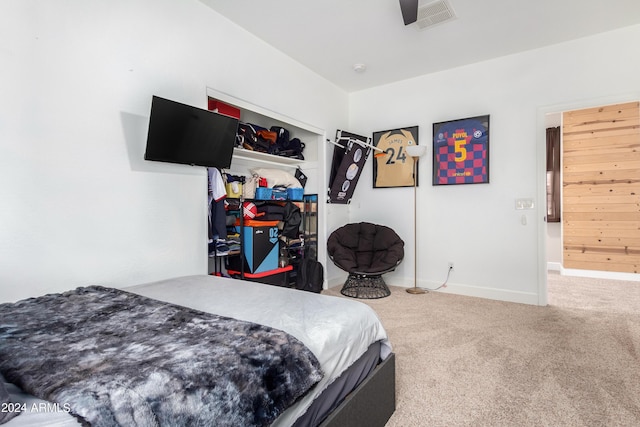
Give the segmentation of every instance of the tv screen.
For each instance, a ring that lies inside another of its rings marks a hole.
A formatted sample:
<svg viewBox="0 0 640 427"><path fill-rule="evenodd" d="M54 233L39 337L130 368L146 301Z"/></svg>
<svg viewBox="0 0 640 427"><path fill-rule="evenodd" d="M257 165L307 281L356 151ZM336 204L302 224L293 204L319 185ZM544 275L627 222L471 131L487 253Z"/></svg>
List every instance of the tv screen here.
<svg viewBox="0 0 640 427"><path fill-rule="evenodd" d="M156 96L153 96L150 117L146 149L144 157L147 160L194 165L223 168L230 168L238 125L237 119Z"/></svg>

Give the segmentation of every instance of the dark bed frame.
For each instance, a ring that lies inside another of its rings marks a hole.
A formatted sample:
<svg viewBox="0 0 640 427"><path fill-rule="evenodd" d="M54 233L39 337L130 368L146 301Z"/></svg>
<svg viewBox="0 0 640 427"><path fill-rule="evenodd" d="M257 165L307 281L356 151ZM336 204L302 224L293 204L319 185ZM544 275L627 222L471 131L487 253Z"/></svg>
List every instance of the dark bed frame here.
<svg viewBox="0 0 640 427"><path fill-rule="evenodd" d="M395 379L395 356L393 352L389 357L378 365L370 376L365 379L353 392L349 394L339 406L321 423L319 427L383 427L387 422L395 410L396 404Z"/></svg>

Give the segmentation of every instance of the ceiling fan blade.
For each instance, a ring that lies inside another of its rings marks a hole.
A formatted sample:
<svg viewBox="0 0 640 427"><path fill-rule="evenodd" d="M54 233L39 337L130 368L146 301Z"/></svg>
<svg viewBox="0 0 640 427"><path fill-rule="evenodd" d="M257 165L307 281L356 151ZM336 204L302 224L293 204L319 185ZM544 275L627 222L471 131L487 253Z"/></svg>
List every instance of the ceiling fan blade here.
<svg viewBox="0 0 640 427"><path fill-rule="evenodd" d="M419 0L399 0L404 22L405 25L409 25L417 20L418 4Z"/></svg>

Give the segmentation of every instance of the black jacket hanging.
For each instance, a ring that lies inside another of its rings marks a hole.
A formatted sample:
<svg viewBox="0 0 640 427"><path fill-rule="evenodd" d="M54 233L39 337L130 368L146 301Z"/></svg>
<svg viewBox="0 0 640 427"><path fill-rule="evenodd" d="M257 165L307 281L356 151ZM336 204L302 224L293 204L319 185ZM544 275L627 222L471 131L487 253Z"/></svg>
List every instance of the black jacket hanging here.
<svg viewBox="0 0 640 427"><path fill-rule="evenodd" d="M291 202L287 202L284 208L283 219L284 225L282 231L282 235L286 237L293 238L298 238L300 234L300 225L302 221L302 216L300 210L300 208Z"/></svg>

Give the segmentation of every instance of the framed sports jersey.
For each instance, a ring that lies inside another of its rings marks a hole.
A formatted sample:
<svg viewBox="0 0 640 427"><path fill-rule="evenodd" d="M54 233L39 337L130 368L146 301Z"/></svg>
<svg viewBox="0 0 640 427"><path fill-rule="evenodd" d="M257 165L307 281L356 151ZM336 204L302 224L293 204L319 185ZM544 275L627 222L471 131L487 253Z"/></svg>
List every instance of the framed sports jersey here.
<svg viewBox="0 0 640 427"><path fill-rule="evenodd" d="M406 152L406 147L412 145L418 145L418 125L413 127L377 132L373 132L373 145L379 150L375 150L373 166L373 188L408 187L414 186L414 180L413 169L414 165L413 160ZM416 186L418 183L418 178L416 174L415 181Z"/></svg>
<svg viewBox="0 0 640 427"><path fill-rule="evenodd" d="M433 124L433 185L445 185L489 183L489 115L479 116Z"/></svg>

